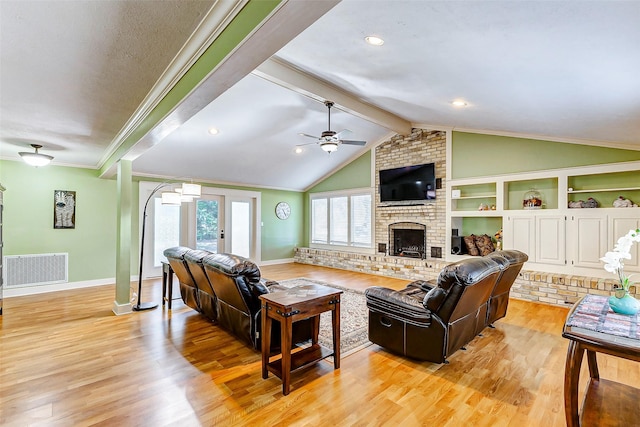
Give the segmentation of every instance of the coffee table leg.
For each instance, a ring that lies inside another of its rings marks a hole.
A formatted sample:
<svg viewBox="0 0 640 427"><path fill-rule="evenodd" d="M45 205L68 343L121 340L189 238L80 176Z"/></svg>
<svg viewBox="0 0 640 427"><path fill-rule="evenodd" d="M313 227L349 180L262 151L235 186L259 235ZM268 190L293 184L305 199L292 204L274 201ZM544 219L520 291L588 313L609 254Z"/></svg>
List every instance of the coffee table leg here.
<svg viewBox="0 0 640 427"><path fill-rule="evenodd" d="M599 373L596 356L596 352L595 352L591 350L587 350L587 358L590 375L590 378L595 381L599 381Z"/></svg>
<svg viewBox="0 0 640 427"><path fill-rule="evenodd" d="M284 317L281 321L281 340L282 354L281 365L282 371L283 393L284 395L288 395L290 391L291 361L291 352L292 330L292 321L291 317Z"/></svg>
<svg viewBox="0 0 640 427"><path fill-rule="evenodd" d="M334 370L340 368L340 301L338 300L335 304L334 310L332 310L333 341L333 345L334 353L333 357L334 359Z"/></svg>
<svg viewBox="0 0 640 427"><path fill-rule="evenodd" d="M169 270L167 274L168 280L168 309L172 309L172 304L173 296L172 298L173 290L173 271L170 267Z"/></svg>
<svg viewBox="0 0 640 427"><path fill-rule="evenodd" d="M167 300L166 298L167 292L166 294L167 288L167 284L168 274L166 266L163 263L162 274L162 305L164 306Z"/></svg>
<svg viewBox="0 0 640 427"><path fill-rule="evenodd" d="M311 318L311 334L312 344L314 345L318 343L319 331L320 319L320 315L316 315Z"/></svg>
<svg viewBox="0 0 640 427"><path fill-rule="evenodd" d="M267 367L269 362L270 350L271 332L271 328L272 320L267 314L268 309L266 305L263 305L261 315L261 341L262 363L262 378L265 379L268 377L268 371Z"/></svg>
<svg viewBox="0 0 640 427"><path fill-rule="evenodd" d="M579 418L578 395L579 378L581 365L584 353L584 348L576 341L570 340L567 355L565 369L564 394L565 412L567 427L579 427L580 423Z"/></svg>

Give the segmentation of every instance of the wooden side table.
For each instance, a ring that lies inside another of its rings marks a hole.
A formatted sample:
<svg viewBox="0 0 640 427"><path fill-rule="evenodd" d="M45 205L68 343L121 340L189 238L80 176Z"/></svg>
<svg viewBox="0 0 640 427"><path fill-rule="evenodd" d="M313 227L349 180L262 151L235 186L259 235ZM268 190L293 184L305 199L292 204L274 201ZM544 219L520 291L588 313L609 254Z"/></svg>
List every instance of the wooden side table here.
<svg viewBox="0 0 640 427"><path fill-rule="evenodd" d="M290 391L290 377L291 373L315 363L333 354L334 369L339 369L340 359L340 295L342 291L321 285L311 284L294 287L285 291L280 291L260 296L262 307L261 343L262 347L262 378L267 379L269 370L282 380L283 394L288 395ZM292 338L292 326L294 322L312 317L312 342L310 347L291 354ZM327 311L332 311L333 351L321 346L318 341L320 314ZM281 326L281 357L270 362L271 327L273 319L279 321Z"/></svg>
<svg viewBox="0 0 640 427"><path fill-rule="evenodd" d="M173 278L174 273L169 263L162 261L162 305L164 306L167 301L168 310L172 308Z"/></svg>
<svg viewBox="0 0 640 427"><path fill-rule="evenodd" d="M586 350L590 377L589 390L597 387L600 380L596 356L597 352L603 353L626 359L640 362L640 339L630 338L611 334L606 332L606 319L608 303L606 297L587 295L577 302L568 314L563 331L562 336L570 340L568 348L565 368L564 395L566 422L568 427L580 427L580 410L578 400L579 379L581 364ZM583 314L599 320L595 322L586 322L583 326L575 317ZM629 316L629 330L638 330L638 316ZM582 409L584 413L588 408L589 402L586 398Z"/></svg>

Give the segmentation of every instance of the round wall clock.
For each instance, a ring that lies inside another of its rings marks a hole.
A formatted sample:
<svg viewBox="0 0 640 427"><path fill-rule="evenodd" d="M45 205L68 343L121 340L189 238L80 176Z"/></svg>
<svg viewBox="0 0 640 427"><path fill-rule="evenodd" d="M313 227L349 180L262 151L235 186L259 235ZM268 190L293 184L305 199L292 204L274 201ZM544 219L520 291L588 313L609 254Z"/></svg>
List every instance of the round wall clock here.
<svg viewBox="0 0 640 427"><path fill-rule="evenodd" d="M291 211L290 205L286 202L280 202L276 204L275 211L276 215L279 219L283 220L287 219L290 215Z"/></svg>

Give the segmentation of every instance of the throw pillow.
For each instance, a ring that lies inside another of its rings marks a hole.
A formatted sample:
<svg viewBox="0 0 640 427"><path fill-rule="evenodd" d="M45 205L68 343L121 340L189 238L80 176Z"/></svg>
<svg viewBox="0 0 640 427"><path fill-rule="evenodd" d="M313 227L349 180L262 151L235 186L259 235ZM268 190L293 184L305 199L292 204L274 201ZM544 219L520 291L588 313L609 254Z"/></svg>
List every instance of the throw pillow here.
<svg viewBox="0 0 640 427"><path fill-rule="evenodd" d="M485 256L493 252L494 252L495 248L492 241L491 237L486 234L480 236L475 236L475 243L481 255Z"/></svg>
<svg viewBox="0 0 640 427"><path fill-rule="evenodd" d="M467 250L468 253L473 256L477 256L480 254L477 247L475 241L476 237L473 233L472 235L466 236L463 237Z"/></svg>

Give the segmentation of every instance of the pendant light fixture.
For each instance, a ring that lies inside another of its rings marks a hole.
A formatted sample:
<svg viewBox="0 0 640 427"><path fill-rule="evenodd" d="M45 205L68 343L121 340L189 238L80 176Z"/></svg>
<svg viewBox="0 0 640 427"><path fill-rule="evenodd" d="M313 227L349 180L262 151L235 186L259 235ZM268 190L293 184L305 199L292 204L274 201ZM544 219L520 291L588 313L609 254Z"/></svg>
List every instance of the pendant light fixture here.
<svg viewBox="0 0 640 427"><path fill-rule="evenodd" d="M53 158L53 156L42 154L38 152L38 149L42 148L42 145L36 144L30 144L35 150L35 152L20 152L18 153L27 164L35 167L44 166L49 164Z"/></svg>

